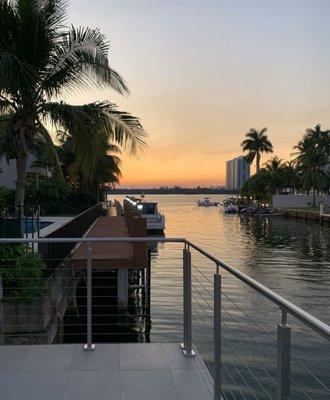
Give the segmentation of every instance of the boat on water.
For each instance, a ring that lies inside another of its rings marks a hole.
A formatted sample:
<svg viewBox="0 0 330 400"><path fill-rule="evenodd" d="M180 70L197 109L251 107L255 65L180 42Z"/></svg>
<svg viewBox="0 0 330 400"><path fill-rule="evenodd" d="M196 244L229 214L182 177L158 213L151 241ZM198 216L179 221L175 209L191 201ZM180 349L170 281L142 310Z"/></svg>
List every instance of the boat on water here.
<svg viewBox="0 0 330 400"><path fill-rule="evenodd" d="M143 218L146 219L148 233L163 233L165 229L165 215L158 211L158 202L145 201L143 195L143 198L126 197L126 201L130 202L136 209Z"/></svg>
<svg viewBox="0 0 330 400"><path fill-rule="evenodd" d="M222 205L225 213L234 214L238 213L244 215L270 215L274 214L273 208L268 204L259 203L255 202L246 202L246 198L238 197L231 197L223 201Z"/></svg>
<svg viewBox="0 0 330 400"><path fill-rule="evenodd" d="M232 199L226 199L228 200L224 200L222 205L224 209L224 212L227 213L234 214L239 213L240 210L238 204Z"/></svg>
<svg viewBox="0 0 330 400"><path fill-rule="evenodd" d="M266 204L259 204L261 205L256 205L242 208L240 211L240 214L245 215L261 215L259 216L268 215L274 215L274 211L272 207L270 205Z"/></svg>
<svg viewBox="0 0 330 400"><path fill-rule="evenodd" d="M198 206L209 207L214 206L218 206L219 203L211 200L210 198L206 197L202 200L198 200L197 203Z"/></svg>

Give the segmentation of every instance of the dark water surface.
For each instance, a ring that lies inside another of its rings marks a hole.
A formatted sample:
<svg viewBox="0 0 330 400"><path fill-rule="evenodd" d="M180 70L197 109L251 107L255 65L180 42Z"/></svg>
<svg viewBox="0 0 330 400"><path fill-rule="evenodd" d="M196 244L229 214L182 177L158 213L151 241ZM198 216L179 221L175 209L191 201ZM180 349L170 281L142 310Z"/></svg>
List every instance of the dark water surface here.
<svg viewBox="0 0 330 400"><path fill-rule="evenodd" d="M202 196L198 195L148 195L147 199L151 201L157 201L161 211L166 217L166 226L165 237L185 237L270 288L330 325L330 225L322 226L311 221L288 219L276 216L247 218L236 215L224 214L222 207L214 207L206 208L196 206L196 201ZM212 199L222 202L227 196L213 194ZM170 244L160 247L159 259L163 251L176 246Z"/></svg>
<svg viewBox="0 0 330 400"><path fill-rule="evenodd" d="M166 237L185 237L263 284L326 323L330 324L330 225L321 226L311 221L287 219L278 216L260 217L248 217L224 214L221 207L203 208L195 204L200 195L148 195L146 199L158 202L159 208L166 216ZM255 398L274 398L276 375L276 329L281 320L280 310L269 301L244 285L227 273L223 272L223 376L226 398L250 399ZM180 341L182 329L182 246L167 243L158 245L152 260L151 297L151 326L147 341ZM292 328L292 399L330 399L330 392L322 385L330 385L330 355L328 342L290 316L289 323ZM213 365L212 347L213 323L213 282L214 264L196 252L192 252L193 310L193 341L212 371ZM215 195L209 197L221 203L226 196ZM120 201L124 198L117 196Z"/></svg>

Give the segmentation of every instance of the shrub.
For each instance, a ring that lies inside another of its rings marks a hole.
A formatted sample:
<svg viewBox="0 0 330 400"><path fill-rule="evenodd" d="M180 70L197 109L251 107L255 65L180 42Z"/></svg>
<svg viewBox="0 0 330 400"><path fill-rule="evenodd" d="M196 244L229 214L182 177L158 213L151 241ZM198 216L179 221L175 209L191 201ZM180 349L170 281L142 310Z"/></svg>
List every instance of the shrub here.
<svg viewBox="0 0 330 400"><path fill-rule="evenodd" d="M12 298L24 302L35 302L41 295L45 293L46 287L42 272L46 265L45 265L38 254L22 245L18 244L0 244L0 276L1 274L4 290L4 296L7 298Z"/></svg>
<svg viewBox="0 0 330 400"><path fill-rule="evenodd" d="M15 191L3 186L0 186L0 206L9 205L13 205L14 203L15 195Z"/></svg>

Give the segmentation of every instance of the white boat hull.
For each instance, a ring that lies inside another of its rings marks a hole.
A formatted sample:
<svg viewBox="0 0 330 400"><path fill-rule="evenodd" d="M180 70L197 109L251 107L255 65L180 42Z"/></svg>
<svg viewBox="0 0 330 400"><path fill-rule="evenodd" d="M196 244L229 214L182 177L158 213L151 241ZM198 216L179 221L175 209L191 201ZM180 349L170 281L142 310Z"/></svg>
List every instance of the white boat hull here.
<svg viewBox="0 0 330 400"><path fill-rule="evenodd" d="M157 231L161 232L165 230L165 216L162 214L157 214L157 216L145 214L142 214L141 216L146 219L147 225L147 231Z"/></svg>

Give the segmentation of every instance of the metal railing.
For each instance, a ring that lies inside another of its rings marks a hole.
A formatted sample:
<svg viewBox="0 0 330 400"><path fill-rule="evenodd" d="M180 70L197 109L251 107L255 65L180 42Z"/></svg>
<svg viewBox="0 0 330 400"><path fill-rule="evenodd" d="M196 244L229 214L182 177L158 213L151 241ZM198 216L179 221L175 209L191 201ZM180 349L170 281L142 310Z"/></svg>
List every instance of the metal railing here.
<svg viewBox="0 0 330 400"><path fill-rule="evenodd" d="M54 239L63 238L83 237L94 222L102 214L102 203L98 203L98 204L84 211L62 226L44 237ZM69 242L66 240L59 242L52 241L43 242L39 248L39 252L45 260L62 260L67 257L75 246L75 242Z"/></svg>
<svg viewBox="0 0 330 400"><path fill-rule="evenodd" d="M189 358L195 355L194 349L203 356L211 374L215 400L226 399L274 399L283 400L292 398L297 399L328 399L330 395L329 382L330 370L330 359L326 358L322 366L322 377L316 372L311 371L311 361L315 362L313 353L309 353L307 361L302 361L294 354L292 343L294 330L296 336L316 334L322 350L317 357L328 356L322 349L329 350L325 343L330 340L330 326L321 321L260 283L186 239L150 237L140 238L58 238L54 237L38 239L0 239L0 244L38 243L39 245L47 243L70 244L72 249L77 243L88 242L86 258L86 350L94 350L93 314L93 289L93 247L100 243L145 242L151 245L164 243L181 245L181 268L171 267L174 262L169 259L165 267L157 266L158 277L153 277L163 291L171 291L174 295L162 297L170 303L176 292L176 288L183 288L183 302L175 305L182 308L183 318L182 334L183 340L182 346L183 354ZM251 290L269 303L272 308L270 321L266 323L267 315L263 315L259 323L258 315L250 316L244 308L244 301L232 295L230 290L233 280L237 281L242 292ZM149 308L141 308L141 316L150 313L150 290L154 290L149 278L143 277L130 286L145 291ZM209 270L199 268L197 264L203 256L211 266ZM173 279L172 286L163 286L159 278ZM157 311L166 306L165 302L158 304L156 299L154 305ZM293 365L301 367L300 376L296 377ZM288 316L293 317L292 326L288 324ZM310 351L307 339L306 349L299 343L303 350ZM258 329L257 333L251 329L252 325ZM256 354L255 349L260 350L260 355ZM180 280L182 285L174 286ZM228 287L223 283L228 280ZM324 369L329 368L328 375ZM279 313L277 321L276 309ZM276 331L276 336L270 331ZM316 360L320 365L322 360ZM70 268L66 263L65 268Z"/></svg>
<svg viewBox="0 0 330 400"><path fill-rule="evenodd" d="M19 206L11 205L2 205L0 208L0 237L10 237L14 238L33 237L39 237L40 229L40 215L41 211L40 206L34 205L17 205Z"/></svg>

